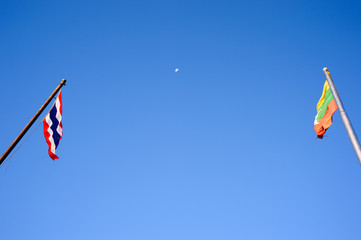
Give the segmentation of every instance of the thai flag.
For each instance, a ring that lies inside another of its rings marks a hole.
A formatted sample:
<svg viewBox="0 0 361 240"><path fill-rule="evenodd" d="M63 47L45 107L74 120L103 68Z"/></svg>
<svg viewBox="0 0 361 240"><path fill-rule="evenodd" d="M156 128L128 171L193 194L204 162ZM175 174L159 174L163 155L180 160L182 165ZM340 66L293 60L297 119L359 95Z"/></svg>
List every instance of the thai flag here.
<svg viewBox="0 0 361 240"><path fill-rule="evenodd" d="M62 97L61 90L57 97L54 104L47 115L46 116L43 121L44 133L45 138L49 148L48 152L50 157L54 160L59 158L55 155L55 151L58 145L60 140L62 139L63 131L62 122L61 124L62 116Z"/></svg>

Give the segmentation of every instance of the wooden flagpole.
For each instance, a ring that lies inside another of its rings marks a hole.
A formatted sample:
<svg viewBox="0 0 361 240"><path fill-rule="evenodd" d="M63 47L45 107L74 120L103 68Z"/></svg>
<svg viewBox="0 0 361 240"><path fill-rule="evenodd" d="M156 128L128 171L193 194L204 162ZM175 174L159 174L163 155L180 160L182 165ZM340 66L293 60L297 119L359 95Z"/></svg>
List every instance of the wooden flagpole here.
<svg viewBox="0 0 361 240"><path fill-rule="evenodd" d="M66 83L66 79L62 79L61 83L60 83L50 96L42 106L21 132L9 147L0 158L0 165L4 162L6 158L19 142L26 133L37 119L41 114L54 97L65 84Z"/></svg>

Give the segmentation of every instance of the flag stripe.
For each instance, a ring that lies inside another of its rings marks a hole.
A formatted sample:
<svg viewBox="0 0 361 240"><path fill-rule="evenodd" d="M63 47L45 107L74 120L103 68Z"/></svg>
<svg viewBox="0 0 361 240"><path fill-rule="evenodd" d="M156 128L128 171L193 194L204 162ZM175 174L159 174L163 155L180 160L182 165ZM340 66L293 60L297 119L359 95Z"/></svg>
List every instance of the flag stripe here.
<svg viewBox="0 0 361 240"><path fill-rule="evenodd" d="M324 135L326 131L332 124L332 117L335 111L338 109L335 100L333 99L328 106L327 110L324 116L318 123L319 124L315 124L314 129L318 137L320 138Z"/></svg>
<svg viewBox="0 0 361 240"><path fill-rule="evenodd" d="M49 156L54 160L59 158L55 155L55 150L53 146L55 146L52 137L51 139L52 130L49 127L48 122L47 124L46 117L43 121L44 129L44 133L46 141L49 147L49 148L48 152ZM48 131L49 129L51 130L49 131Z"/></svg>
<svg viewBox="0 0 361 240"><path fill-rule="evenodd" d="M57 114L57 110L56 106L52 108L49 113L49 118L52 122L48 131L51 129L52 133L52 137L56 146L59 144L60 137L61 137L57 130L57 128L60 122L56 115Z"/></svg>
<svg viewBox="0 0 361 240"><path fill-rule="evenodd" d="M329 86L327 81L325 81L323 89L322 95L320 99L317 104L317 111L318 111L320 107L321 107L324 102L326 93L329 89Z"/></svg>
<svg viewBox="0 0 361 240"><path fill-rule="evenodd" d="M316 115L316 120L318 121L323 118L327 110L328 106L333 99L334 101L332 93L330 89L328 89L323 99L322 98L323 102L322 105L319 106L317 116Z"/></svg>

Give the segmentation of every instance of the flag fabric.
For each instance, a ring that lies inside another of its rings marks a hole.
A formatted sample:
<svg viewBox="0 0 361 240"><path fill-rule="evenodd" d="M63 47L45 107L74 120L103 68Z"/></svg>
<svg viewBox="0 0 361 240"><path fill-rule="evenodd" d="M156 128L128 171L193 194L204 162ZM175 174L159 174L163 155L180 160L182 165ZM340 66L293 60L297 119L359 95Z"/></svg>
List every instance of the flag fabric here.
<svg viewBox="0 0 361 240"><path fill-rule="evenodd" d="M44 133L45 138L49 148L48 151L49 156L54 160L59 158L56 154L55 156L55 151L58 145L60 140L62 139L63 132L62 121L61 123L62 117L62 96L61 91L60 91L56 99L54 104L47 115L45 117L43 121Z"/></svg>
<svg viewBox="0 0 361 240"><path fill-rule="evenodd" d="M334 113L338 108L331 91L327 81L326 81L323 88L323 92L321 97L318 103L317 104L317 114L315 118L314 125L314 129L316 133L318 138L322 139L326 131L332 124L332 117Z"/></svg>

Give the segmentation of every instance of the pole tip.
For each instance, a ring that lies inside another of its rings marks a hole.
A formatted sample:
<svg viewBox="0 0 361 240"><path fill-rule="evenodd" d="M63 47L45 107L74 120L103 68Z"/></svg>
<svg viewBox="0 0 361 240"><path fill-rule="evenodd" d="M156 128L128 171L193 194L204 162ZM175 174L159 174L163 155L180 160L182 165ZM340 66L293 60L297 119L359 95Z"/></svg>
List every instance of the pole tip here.
<svg viewBox="0 0 361 240"><path fill-rule="evenodd" d="M64 84L65 86L66 80L67 79L62 79L61 84Z"/></svg>
<svg viewBox="0 0 361 240"><path fill-rule="evenodd" d="M323 71L327 72L325 71L328 71L327 67L325 67L324 66Z"/></svg>

